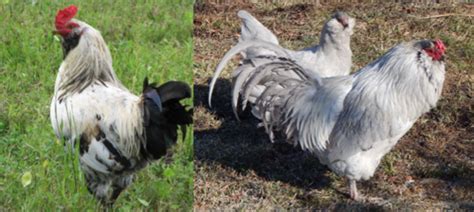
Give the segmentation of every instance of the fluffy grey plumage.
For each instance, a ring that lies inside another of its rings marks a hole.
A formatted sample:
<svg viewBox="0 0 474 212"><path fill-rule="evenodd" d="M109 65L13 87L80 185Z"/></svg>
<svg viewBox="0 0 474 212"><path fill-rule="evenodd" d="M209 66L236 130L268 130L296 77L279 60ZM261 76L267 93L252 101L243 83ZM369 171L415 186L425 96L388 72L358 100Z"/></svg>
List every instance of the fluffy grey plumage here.
<svg viewBox="0 0 474 212"><path fill-rule="evenodd" d="M297 51L286 49L280 46L277 38L272 32L246 11L242 10L237 13L242 20L241 31L241 35L238 44L229 50L221 60L217 67L213 78L210 84L209 104L211 105L211 95L217 78L230 60L236 54L241 53L244 59L251 59L253 63L273 62L269 56L275 56L275 62L278 62L278 58L283 57L292 60L310 73L316 74L322 77L339 76L349 74L352 63L352 52L350 48L350 38L353 33L353 28L355 25L355 20L342 12L335 13L325 24L321 33L319 44L302 50ZM245 66L250 69L254 69L255 66Z"/></svg>
<svg viewBox="0 0 474 212"><path fill-rule="evenodd" d="M285 135L288 141L316 155L320 161L339 175L347 177L351 182L351 197L358 199L355 181L372 177L381 159L411 127L420 116L434 107L441 93L445 71L443 56L445 48L441 41L422 40L399 44L388 51L385 55L351 75L326 78L321 78L309 72L291 60L274 57L261 64L252 63L251 59L246 61L235 73L234 79L233 104L235 113L239 92L242 96L242 106L249 102L252 107L252 113L260 120L273 141L275 130ZM256 66L251 71L245 66Z"/></svg>

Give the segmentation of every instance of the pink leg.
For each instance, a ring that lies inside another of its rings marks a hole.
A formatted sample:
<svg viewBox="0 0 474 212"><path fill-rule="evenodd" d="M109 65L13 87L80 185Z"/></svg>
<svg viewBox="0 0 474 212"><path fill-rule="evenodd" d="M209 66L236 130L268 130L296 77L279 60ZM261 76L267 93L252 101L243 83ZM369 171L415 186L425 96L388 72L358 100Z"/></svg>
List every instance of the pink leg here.
<svg viewBox="0 0 474 212"><path fill-rule="evenodd" d="M357 189L356 185L356 181L354 180L349 180L350 192L350 197L354 200L359 201L360 199Z"/></svg>

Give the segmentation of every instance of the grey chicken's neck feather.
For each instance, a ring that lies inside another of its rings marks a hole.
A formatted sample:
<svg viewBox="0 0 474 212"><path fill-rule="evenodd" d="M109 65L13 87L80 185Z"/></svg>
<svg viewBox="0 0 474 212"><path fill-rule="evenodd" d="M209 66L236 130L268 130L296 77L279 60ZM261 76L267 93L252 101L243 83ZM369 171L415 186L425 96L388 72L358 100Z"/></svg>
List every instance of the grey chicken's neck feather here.
<svg viewBox="0 0 474 212"><path fill-rule="evenodd" d="M402 104L398 106L402 114L413 120L431 108L434 107L440 95L444 79L444 64L439 61L434 61L427 55L413 49L412 43L406 43L395 47L379 59L354 74L355 80L354 89L366 87L363 92L379 93L379 95L390 96L397 99Z"/></svg>
<svg viewBox="0 0 474 212"><path fill-rule="evenodd" d="M319 46L324 49L334 50L341 51L345 51L349 50L350 53L350 35L349 35L345 33L329 33L326 31L321 33L320 42L319 41Z"/></svg>
<svg viewBox="0 0 474 212"><path fill-rule="evenodd" d="M422 91L430 92L433 91L439 92L442 87L442 83L444 80L444 62L432 60L428 55L421 52L424 50L417 50L412 47L413 46L412 42L401 44L393 48L383 56L355 73L354 76L361 79L359 80L376 81L376 79L368 79L371 77L377 76L380 84L386 82L391 85L391 89L395 89L399 90L410 89L410 86L418 84L427 88ZM411 94L413 90L407 91L406 94Z"/></svg>
<svg viewBox="0 0 474 212"><path fill-rule="evenodd" d="M352 58L352 52L350 46L350 32L346 31L340 32L330 32L327 25L321 34L319 44L304 50L308 50L313 53L311 57L314 62L312 63L308 63L311 67L306 68L313 70L317 73L322 77L327 77L347 75L351 72ZM319 64L315 67L314 64Z"/></svg>
<svg viewBox="0 0 474 212"><path fill-rule="evenodd" d="M413 42L398 45L383 56L354 74L354 83L349 93L345 97L343 107L339 114L328 140L329 141L324 154L325 162L335 172L355 180L371 178L381 159L411 127L418 118L435 106L440 96L445 74L443 62L433 60L420 50L413 47ZM354 157L360 160L371 160L366 164L371 164L360 170L349 168L358 165L354 163Z"/></svg>

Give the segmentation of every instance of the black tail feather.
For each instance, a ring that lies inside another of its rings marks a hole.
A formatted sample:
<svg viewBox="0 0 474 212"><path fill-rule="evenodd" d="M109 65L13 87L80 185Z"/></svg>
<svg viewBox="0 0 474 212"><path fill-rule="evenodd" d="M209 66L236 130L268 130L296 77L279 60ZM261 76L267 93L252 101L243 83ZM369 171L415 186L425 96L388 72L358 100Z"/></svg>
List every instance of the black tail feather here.
<svg viewBox="0 0 474 212"><path fill-rule="evenodd" d="M170 81L158 87L153 84L149 84L147 78L145 78L142 99L143 97L144 119L146 133L147 143L143 152L153 159L157 159L166 154L166 150L170 145L175 143L177 139L177 133L178 127L182 129L184 139L186 126L192 124L193 108L188 109L186 105L181 104L180 100L191 97L191 88L186 83L177 81ZM158 97L160 101L155 101ZM156 97L156 92L159 96Z"/></svg>
<svg viewBox="0 0 474 212"><path fill-rule="evenodd" d="M145 78L143 86L143 93L145 93L151 90L151 89L155 89L158 93L160 97L162 102L165 103L168 101L176 100L178 101L182 99L189 98L191 97L191 90L190 86L183 82L177 81L169 81L165 83L158 87L153 83L149 85L147 77Z"/></svg>

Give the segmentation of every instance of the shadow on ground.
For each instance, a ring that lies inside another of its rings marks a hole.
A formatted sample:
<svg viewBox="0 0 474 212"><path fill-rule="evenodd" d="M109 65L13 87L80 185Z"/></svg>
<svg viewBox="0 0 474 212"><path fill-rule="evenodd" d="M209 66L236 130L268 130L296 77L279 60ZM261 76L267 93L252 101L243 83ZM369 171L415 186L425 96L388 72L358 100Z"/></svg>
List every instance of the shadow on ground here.
<svg viewBox="0 0 474 212"><path fill-rule="evenodd" d="M281 142L275 143L271 143L266 134L262 128L256 129L258 121L249 115L248 111L244 111L241 116L242 122L237 121L232 112L230 92L231 86L230 82L226 80L218 80L213 98L213 108L211 109L207 106L208 86L196 85L194 87L196 96L194 104L205 107L215 114L219 119L223 120L220 128L209 130L197 130L194 132L195 142L195 159L201 162L216 162L234 169L240 172L254 171L260 176L268 180L281 181L305 189L315 189L329 186L330 179L327 176L327 168L319 163L317 158L296 148L289 144Z"/></svg>

